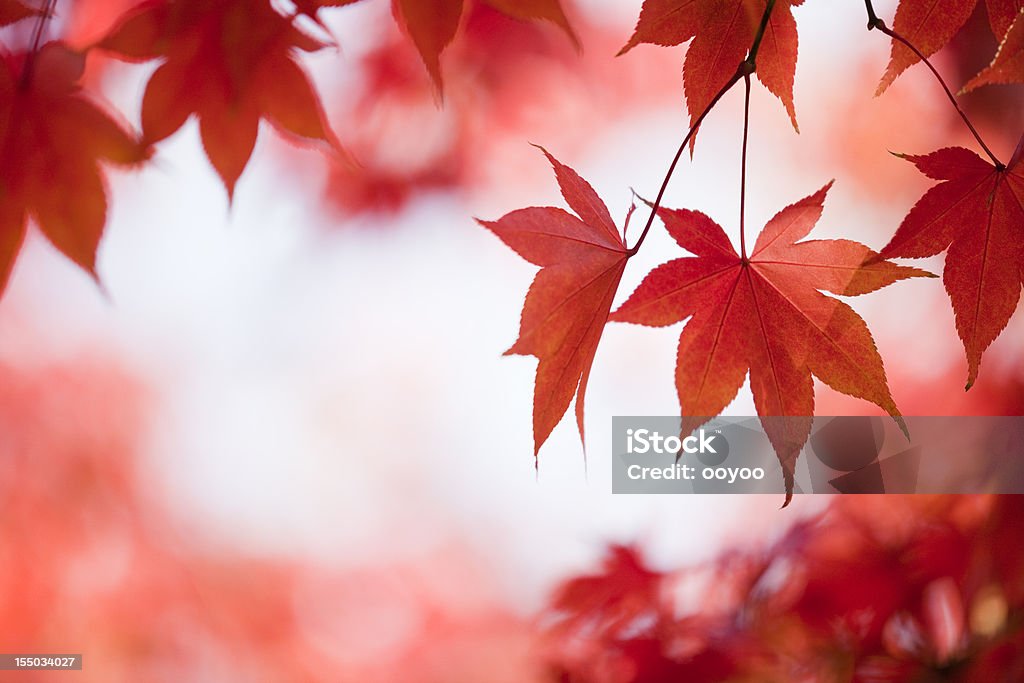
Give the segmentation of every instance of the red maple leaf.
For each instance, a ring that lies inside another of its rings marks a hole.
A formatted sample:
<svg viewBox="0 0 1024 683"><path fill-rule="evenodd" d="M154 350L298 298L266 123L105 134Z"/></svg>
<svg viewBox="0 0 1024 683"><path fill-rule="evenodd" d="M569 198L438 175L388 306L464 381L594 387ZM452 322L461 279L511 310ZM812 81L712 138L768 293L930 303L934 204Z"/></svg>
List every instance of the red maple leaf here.
<svg viewBox="0 0 1024 683"><path fill-rule="evenodd" d="M644 42L670 47L691 40L684 63L684 89L691 120L696 120L722 88L726 85L750 50L767 5L766 0L645 0L634 34L619 55ZM803 0L782 0L774 7L756 59L756 73L759 80L782 101L794 126L798 130L793 95L798 46L797 29L791 7L801 4Z"/></svg>
<svg viewBox="0 0 1024 683"><path fill-rule="evenodd" d="M1024 11L1022 11L1008 30L991 64L980 72L963 89L964 93L982 85L995 84L1024 83Z"/></svg>
<svg viewBox="0 0 1024 683"><path fill-rule="evenodd" d="M689 318L679 340L676 382L686 434L720 412L734 399L748 372L757 412L783 467L788 500L792 490L795 460L809 434L814 408L812 373L834 389L874 403L902 422L888 387L882 362L866 323L847 304L822 294L819 290L850 296L868 293L905 278L929 274L881 260L867 246L848 240L802 240L819 220L829 186L784 209L767 223L748 258L737 254L724 230L706 215L695 211L659 209L659 214L676 243L696 256L676 259L654 269L609 320L656 326L670 325Z"/></svg>
<svg viewBox="0 0 1024 683"><path fill-rule="evenodd" d="M577 425L583 439L584 398L590 371L598 345L626 263L630 254L604 203L589 184L573 171L542 149L553 166L563 196L576 215L551 207L532 207L511 212L495 222L479 221L527 261L541 267L530 288L523 308L519 338L506 354L533 355L539 359L536 377L533 418L535 455L565 413L575 393Z"/></svg>
<svg viewBox="0 0 1024 683"><path fill-rule="evenodd" d="M329 128L319 99L306 73L296 60L296 51L315 52L325 45L296 29L291 18L280 15L267 0L220 0L198 3L187 0L149 0L131 11L99 45L122 58L135 61L164 60L148 81L142 104L142 124L144 139L153 144L173 135L193 114L197 117L205 153L223 181L230 197L254 149L261 118L268 120L282 133L322 144L343 156L342 148Z"/></svg>
<svg viewBox="0 0 1024 683"><path fill-rule="evenodd" d="M465 0L393 0L393 8L396 17L405 28L420 54L427 69L438 90L442 88L440 55L456 36L464 9ZM559 0L481 0L487 4L513 18L524 20L547 20L559 26L578 47L578 41Z"/></svg>
<svg viewBox="0 0 1024 683"><path fill-rule="evenodd" d="M295 0L294 4L296 8L300 13L313 17L320 9L340 7L362 1L360 0Z"/></svg>
<svg viewBox="0 0 1024 683"><path fill-rule="evenodd" d="M0 26L5 26L32 16L38 15L40 11L26 6L17 0L0 0Z"/></svg>
<svg viewBox="0 0 1024 683"><path fill-rule="evenodd" d="M983 353L1004 329L1015 309L1020 296L1024 250L1024 167L1019 163L1024 144L1024 138L1008 168L997 168L964 148L947 148L922 156L905 156L925 175L941 182L929 190L910 211L889 243L881 252L882 257L922 258L935 255L948 249L943 279L954 309L958 333L964 344L969 367L967 389L976 381Z"/></svg>
<svg viewBox="0 0 1024 683"><path fill-rule="evenodd" d="M565 582L557 590L552 600L552 607L564 616L562 627L570 629L587 627L610 637L616 637L625 632L637 619L646 614L659 613L662 609L663 574L649 568L637 548L617 545L609 547L600 572L593 575L579 576Z"/></svg>
<svg viewBox="0 0 1024 683"><path fill-rule="evenodd" d="M297 13L308 17L322 28L329 30L322 22L318 15L319 11L322 9L342 7L362 1L360 0L294 0L294 5Z"/></svg>
<svg viewBox="0 0 1024 683"><path fill-rule="evenodd" d="M927 58L948 44L967 21L973 12L979 0L900 0L893 22L892 29L916 48ZM1015 19L1024 7L1024 0L985 0L990 25L997 41L1002 41ZM892 39L890 61L878 87L877 94L883 93L903 71L920 61L918 56L908 47L897 39Z"/></svg>
<svg viewBox="0 0 1024 683"><path fill-rule="evenodd" d="M0 292L4 287L25 236L27 220L31 216L47 238L70 259L95 277L96 252L106 221L106 192L99 161L135 164L147 159L147 149L121 124L83 92L78 83L84 68L84 55L55 42L46 45L36 54L0 55L0 241Z"/></svg>

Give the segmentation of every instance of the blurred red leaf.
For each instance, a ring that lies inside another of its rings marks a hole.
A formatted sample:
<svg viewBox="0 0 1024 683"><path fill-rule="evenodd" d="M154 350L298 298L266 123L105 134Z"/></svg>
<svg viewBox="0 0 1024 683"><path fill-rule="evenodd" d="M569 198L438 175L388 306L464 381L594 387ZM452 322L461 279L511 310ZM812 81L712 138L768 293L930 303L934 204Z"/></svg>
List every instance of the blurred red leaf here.
<svg viewBox="0 0 1024 683"><path fill-rule="evenodd" d="M344 215L366 211L390 212L402 209L408 201L430 192L453 191L461 193L514 179L514 169L525 163L522 138L554 136L570 147L586 144L603 126L620 121L627 114L667 101L673 80L671 54L654 52L609 68L608 56L620 38L610 29L581 21L574 23L592 49L581 55L552 27L513 18L485 3L472 3L465 14L458 38L444 55L445 103L438 108L436 89L424 71L421 57L411 42L394 31L359 59L362 78L355 88L346 80L339 89L338 106L331 114L347 132L346 145L359 161L359 166L330 165L326 196L331 209ZM561 3L568 12L574 8L569 2Z"/></svg>
<svg viewBox="0 0 1024 683"><path fill-rule="evenodd" d="M416 47L436 87L442 90L442 79L440 59L442 53L456 36L464 10L465 0L392 0L396 17L405 28ZM578 42L559 0L481 0L487 4L512 17L525 20L548 20L562 28L574 43Z"/></svg>
<svg viewBox="0 0 1024 683"><path fill-rule="evenodd" d="M946 46L967 21L973 12L979 0L900 0L892 26L893 30L915 47L927 58ZM986 0L990 24L997 41L1002 41L1014 19L1024 6L1019 0ZM921 60L912 50L897 39L892 39L890 60L877 90L878 95L884 92L903 71Z"/></svg>
<svg viewBox="0 0 1024 683"><path fill-rule="evenodd" d="M1000 45L997 53L991 64L983 70L966 85L963 90L965 92L986 84L997 84L1020 83L1024 82L1024 11L1022 11L1010 27Z"/></svg>
<svg viewBox="0 0 1024 683"><path fill-rule="evenodd" d="M698 117L734 74L750 49L767 5L765 0L645 0L634 34L619 54L623 54L642 43L672 46L693 40L687 52L684 65L684 90L692 122ZM760 81L782 101L794 127L798 130L793 95L798 46L797 29L791 7L801 4L803 0L783 0L773 9L756 61L756 73Z"/></svg>
<svg viewBox="0 0 1024 683"><path fill-rule="evenodd" d="M585 393L591 367L622 274L630 254L604 203L589 184L569 168L544 151L553 166L563 197L577 215L552 207L535 207L514 211L495 222L479 221L527 261L541 267L526 297L518 341L505 353L537 356L538 360L533 415L535 455L565 413L575 393L577 423L582 440Z"/></svg>
<svg viewBox="0 0 1024 683"><path fill-rule="evenodd" d="M121 58L134 61L163 60L148 82L142 104L143 139L154 144L172 135L193 115L197 116L205 153L223 181L230 197L253 152L261 119L266 119L281 132L308 141L323 143L327 149L343 156L341 146L328 126L318 95L296 57L297 51L314 52L324 46L295 27L291 18L280 15L267 0L221 0L211 3L197 3L186 0L150 0L133 9L99 44Z"/></svg>
<svg viewBox="0 0 1024 683"><path fill-rule="evenodd" d="M1024 667L1020 565L1022 555L1011 539L1018 533L1022 503L1014 496L941 497L859 496L838 499L825 514L795 526L776 542L757 550L735 548L701 567L684 567L657 575L659 585L672 586L701 571L710 578L697 594L693 610L681 612L666 601L665 591L650 591L650 577L619 569L619 563L607 559L604 571L567 580L549 606L552 623L549 660L560 681L574 683L661 683L666 680L789 682L796 681L854 681L858 683L919 683L942 680L962 683L1017 682ZM606 616L617 603L607 596L611 587L623 596L635 597L627 613L638 615L628 622ZM727 586L736 597L723 603L717 588ZM590 591L594 598L576 597L567 603L565 595ZM613 546L612 559L622 551Z"/></svg>
<svg viewBox="0 0 1024 683"><path fill-rule="evenodd" d="M615 634L625 630L638 618L643 615L659 609L663 575L648 568L636 548L625 546L611 546L599 573L574 578L560 586L552 601L552 606L565 615L565 623L570 626L579 626L585 623L604 632Z"/></svg>
<svg viewBox="0 0 1024 683"><path fill-rule="evenodd" d="M46 45L36 54L3 55L0 65L0 195L0 292L6 283L25 236L26 224L31 216L48 239L71 260L95 277L96 253L106 221L107 201L100 160L134 165L147 159L147 150L124 125L96 103L78 85L84 66L84 55L55 42Z"/></svg>
<svg viewBox="0 0 1024 683"><path fill-rule="evenodd" d="M750 256L737 254L724 230L705 215L695 211L658 209L667 229L680 246L697 256L675 259L653 270L610 320L663 327L690 318L679 339L676 382L686 434L720 412L734 399L749 370L756 409L783 468L788 502L792 492L795 461L808 436L814 411L812 373L835 390L873 402L899 420L900 414L890 394L882 362L866 324L847 304L823 295L819 290L850 296L871 292L902 279L930 274L883 261L873 262L878 255L860 243L844 240L803 240L819 220L830 184L817 193L780 211L764 228Z"/></svg>
<svg viewBox="0 0 1024 683"><path fill-rule="evenodd" d="M946 148L927 155L906 157L925 175L941 182L929 190L910 211L889 243L881 252L882 257L923 258L948 250L943 279L955 313L957 330L964 345L969 367L967 389L975 383L984 352L1004 329L1015 309L1020 296L1024 255L1024 172L1018 152L1009 168L999 169L964 148Z"/></svg>
<svg viewBox="0 0 1024 683"><path fill-rule="evenodd" d="M294 5L301 13L314 18L318 11L322 9L341 7L359 2L362 0L294 0Z"/></svg>
<svg viewBox="0 0 1024 683"><path fill-rule="evenodd" d="M5 26L29 17L40 14L38 10L26 6L17 0L0 0L0 26Z"/></svg>

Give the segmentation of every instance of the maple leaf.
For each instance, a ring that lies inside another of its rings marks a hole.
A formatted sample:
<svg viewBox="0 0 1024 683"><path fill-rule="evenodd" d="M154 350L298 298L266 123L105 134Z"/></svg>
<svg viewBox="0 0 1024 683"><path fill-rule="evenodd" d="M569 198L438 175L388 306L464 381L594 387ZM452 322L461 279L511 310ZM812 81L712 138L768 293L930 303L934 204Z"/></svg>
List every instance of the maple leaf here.
<svg viewBox="0 0 1024 683"><path fill-rule="evenodd" d="M963 26L974 11L978 0L900 0L893 22L892 29L920 51L925 57L929 57L945 46ZM1012 24L1024 6L1024 0L986 0L986 6L992 31L998 41L1002 42ZM889 63L875 94L882 94L901 73L921 60L912 50L897 39L892 39Z"/></svg>
<svg viewBox="0 0 1024 683"><path fill-rule="evenodd" d="M360 2L362 0L295 0L294 4L297 10L301 13L311 17L315 16L320 9L331 8L336 8Z"/></svg>
<svg viewBox="0 0 1024 683"><path fill-rule="evenodd" d="M1008 30L991 64L983 70L964 86L962 92L967 92L982 85L995 84L1024 83L1024 11L1022 11Z"/></svg>
<svg viewBox="0 0 1024 683"><path fill-rule="evenodd" d="M563 615L563 629L591 629L610 636L616 636L627 631L642 615L661 611L661 594L664 583L664 575L649 568L637 547L614 545L608 548L599 573L579 576L565 582L558 589L552 599L552 607Z"/></svg>
<svg viewBox="0 0 1024 683"><path fill-rule="evenodd" d="M296 51L315 52L324 45L295 28L292 19L279 14L267 0L217 0L200 4L186 0L148 0L132 10L99 45L129 61L164 60L148 80L142 103L142 124L144 140L154 144L177 132L193 114L198 118L201 138L206 154L221 178L230 197L253 152L261 119L266 119L282 133L322 144L344 158L345 154L327 123L320 101L307 75L296 59Z"/></svg>
<svg viewBox="0 0 1024 683"><path fill-rule="evenodd" d="M43 46L37 54L0 55L0 233L0 292L4 288L25 236L27 220L31 215L49 242L95 278L96 253L106 219L106 192L98 161L108 161L129 165L143 162L149 154L129 130L85 95L78 83L85 66L84 55L54 41Z"/></svg>
<svg viewBox="0 0 1024 683"><path fill-rule="evenodd" d="M676 259L654 269L609 320L662 327L688 319L679 339L676 380L685 434L689 433L731 404L748 373L758 415L783 467L788 503L792 493L795 461L809 434L814 408L812 374L837 391L873 402L903 423L889 391L882 362L866 323L847 304L822 294L819 290L850 296L871 292L903 279L931 274L879 260L867 246L848 240L803 240L818 222L829 186L781 211L765 225L748 259L737 254L724 230L709 217L696 211L660 209L658 213L675 242L695 256Z"/></svg>
<svg viewBox="0 0 1024 683"><path fill-rule="evenodd" d="M440 55L456 36L463 13L464 0L393 0L394 15L405 28L416 47L438 91L443 90L440 62ZM481 0L486 4L514 18L524 20L547 20L559 26L578 48L579 43L559 0Z"/></svg>
<svg viewBox="0 0 1024 683"><path fill-rule="evenodd" d="M354 4L363 0L294 0L294 4L296 9L297 14L301 14L308 17L323 29L328 30L319 17L318 14L321 9L336 8Z"/></svg>
<svg viewBox="0 0 1024 683"><path fill-rule="evenodd" d="M921 258L935 255L948 249L943 279L954 310L957 330L964 345L968 364L967 389L977 378L983 353L1004 329L1015 309L1020 296L1024 245L1024 172L1020 163L1024 139L1008 168L997 168L965 148L945 148L924 156L904 156L929 178L942 181L925 193L907 215L891 240L881 251L882 258Z"/></svg>
<svg viewBox="0 0 1024 683"><path fill-rule="evenodd" d="M530 288L523 307L519 338L505 354L532 355L539 359L536 376L533 417L535 455L565 413L575 393L577 425L583 440L584 401L589 375L597 348L626 263L630 255L604 203L590 185L571 168L562 164L542 148L552 165L563 197L577 215L552 207L533 207L514 211L494 222L478 221L526 260L541 267Z"/></svg>
<svg viewBox="0 0 1024 683"><path fill-rule="evenodd" d="M6 26L26 18L40 14L38 10L26 6L16 0L0 0L0 26Z"/></svg>
<svg viewBox="0 0 1024 683"><path fill-rule="evenodd" d="M748 54L767 6L767 0L645 0L634 34L618 54L624 54L643 42L672 47L692 39L684 61L684 91L691 121L696 120L735 73ZM756 58L756 75L765 87L782 101L795 129L799 130L796 118L793 91L798 49L798 34L791 7L802 4L803 0L780 0L774 7Z"/></svg>

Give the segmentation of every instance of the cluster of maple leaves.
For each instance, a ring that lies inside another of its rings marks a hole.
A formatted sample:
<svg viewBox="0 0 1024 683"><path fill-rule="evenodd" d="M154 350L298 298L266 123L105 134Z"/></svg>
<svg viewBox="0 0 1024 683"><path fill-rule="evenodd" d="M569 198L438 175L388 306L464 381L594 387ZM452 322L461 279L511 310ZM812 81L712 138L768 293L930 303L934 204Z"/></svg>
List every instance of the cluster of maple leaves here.
<svg viewBox="0 0 1024 683"><path fill-rule="evenodd" d="M576 172L549 156L565 199L576 215L554 208L527 208L485 225L541 270L527 296L519 339L510 351L539 358L533 416L536 453L576 397L576 417L582 437L586 385L603 328L608 320L660 326L688 320L680 338L676 382L687 429L726 408L748 374L759 415L808 417L814 413L812 374L838 391L872 402L899 420L880 357L865 322L845 303L822 294L860 295L926 272L894 264L891 258L919 258L947 251L944 279L968 361L968 388L976 381L984 352L1005 327L1020 298L1024 229L1022 145L1004 163L976 136L988 159L960 147L907 158L938 183L921 198L880 253L852 241L804 239L821 215L827 188L784 209L766 226L748 255L743 234L738 254L723 229L698 211L652 208L679 245L694 256L672 260L652 272L618 311L610 312L625 268L644 236L631 249L599 196ZM96 278L96 254L108 212L103 166L144 164L158 145L195 117L205 153L231 196L252 155L262 121L287 137L311 143L344 164L352 160L331 127L300 57L330 44L309 29L324 28L318 13L360 0L296 0L288 10L269 0L145 0L130 7L109 31L83 49L41 39L60 2L29 6L21 0L0 0L0 25L35 21L32 44L20 50L3 50L0 87L0 292L9 276L31 219L59 250ZM793 93L799 39L792 9L803 0L644 0L636 30L619 55L646 43L667 46L689 42L683 70L683 88L694 129L728 88L754 76L779 98L798 129ZM393 14L420 58L439 96L445 90L441 58L477 6L520 20L549 22L579 48L579 39L560 0L392 0ZM879 87L880 94L906 69L941 49L967 21L977 1L901 0L890 30L867 2L869 25L892 36L891 58ZM81 83L86 54L93 50L128 62L157 62L142 97L139 133ZM1020 0L986 0L985 7L999 48L990 64L963 87L1024 82L1024 9ZM764 425L787 473L807 436L809 421L789 420Z"/></svg>
<svg viewBox="0 0 1024 683"><path fill-rule="evenodd" d="M623 271L644 238L629 248L596 192L577 174L548 155L565 199L576 215L552 208L526 208L484 225L527 260L542 267L526 296L519 338L509 352L538 356L533 422L536 454L575 397L577 422L582 439L585 390L602 330L607 320L661 327L688 320L679 338L676 383L686 434L723 410L733 400L748 374L757 412L779 458L790 490L794 462L809 434L814 407L812 374L837 391L872 402L903 423L886 381L885 369L867 325L848 305L821 292L850 296L868 293L910 277L930 277L931 273L895 264L890 258L922 258L948 250L943 277L969 364L967 389L976 381L983 353L1001 332L1017 306L1024 277L1024 140L1006 163L999 161L971 127L990 162L964 148L951 148L908 158L925 175L941 182L921 198L880 253L850 240L805 240L820 217L828 187L780 211L765 227L748 255L742 230L739 254L721 226L699 211L664 209L657 201L652 209L681 248L693 255L670 261L652 271L618 310L610 311ZM726 90L753 74L781 100L796 128L793 88L798 41L791 0L645 0L635 32L620 54L646 42L670 47L691 40L684 63L684 89L692 123L688 139L692 151L697 127ZM966 22L976 3L901 0L890 30L867 2L870 25L892 36L892 57L879 87L879 94L905 69L942 48ZM989 83L1024 82L1024 57L1021 52L1024 13L1020 1L992 0L987 4L992 28L1001 45L992 63L965 86L967 90Z"/></svg>
<svg viewBox="0 0 1024 683"><path fill-rule="evenodd" d="M664 681L789 683L793 681L848 681L856 683L1011 683L1024 679L1024 557L1015 541L1024 509L1019 496L859 497L838 499L822 517L798 524L777 542L761 550L728 549L710 563L668 571L653 569L634 547L612 546L599 572L569 579L557 590L548 608L550 666L554 677L564 683L660 683Z"/></svg>
<svg viewBox="0 0 1024 683"><path fill-rule="evenodd" d="M35 20L33 44L21 50L0 49L4 63L0 71L0 293L10 275L31 218L58 249L95 277L96 252L106 223L107 199L102 166L109 162L131 166L148 161L155 146L178 131L191 117L197 119L203 148L230 197L253 152L261 121L267 121L284 136L318 146L344 163L352 161L328 123L317 92L300 61L300 55L324 49L329 43L299 25L303 16L321 26L318 11L353 4L358 0L300 0L289 14L269 0L145 0L132 6L106 34L83 49L73 49L63 41L40 41L52 16L61 10L60 3L49 0L40 8L15 0L0 0L0 26ZM146 85L141 104L141 131L137 133L95 93L90 92L81 84L87 52L95 51L129 62L159 62ZM456 36L464 13L464 0L395 0L395 17L416 47L439 92L442 86L440 56ZM573 42L577 40L558 0L486 0L492 8L516 18L547 20L563 28Z"/></svg>

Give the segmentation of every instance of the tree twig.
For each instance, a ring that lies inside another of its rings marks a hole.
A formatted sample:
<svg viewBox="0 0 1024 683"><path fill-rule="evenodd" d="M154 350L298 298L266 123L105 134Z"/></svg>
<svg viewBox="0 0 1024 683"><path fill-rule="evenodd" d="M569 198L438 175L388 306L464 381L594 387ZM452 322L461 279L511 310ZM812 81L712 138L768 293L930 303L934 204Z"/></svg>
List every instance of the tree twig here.
<svg viewBox="0 0 1024 683"><path fill-rule="evenodd" d="M744 115L741 166L740 218L739 227L740 233L741 261L747 263L747 256L745 234L745 207L747 164L747 155L749 128L750 98L751 90L750 73L744 75L745 87Z"/></svg>
<svg viewBox="0 0 1024 683"><path fill-rule="evenodd" d="M868 22L867 27L869 31L876 29L907 47L925 64L935 77L943 89L947 97L978 143L999 171L1006 167L994 154L984 141L975 127L957 101L955 96L943 78L928 58L906 38L887 26L883 20L877 16L873 7L872 0L864 0L868 16Z"/></svg>
<svg viewBox="0 0 1024 683"><path fill-rule="evenodd" d="M777 0L768 0L767 4L750 50L747 56L727 82L718 92L693 123L681 143L671 163L661 186L652 207L651 213L637 242L628 252L630 256L635 255L645 240L660 207L665 193L678 164L690 140L706 117L728 91L742 79L746 78L749 86L749 76L756 71L756 58L775 4Z"/></svg>

